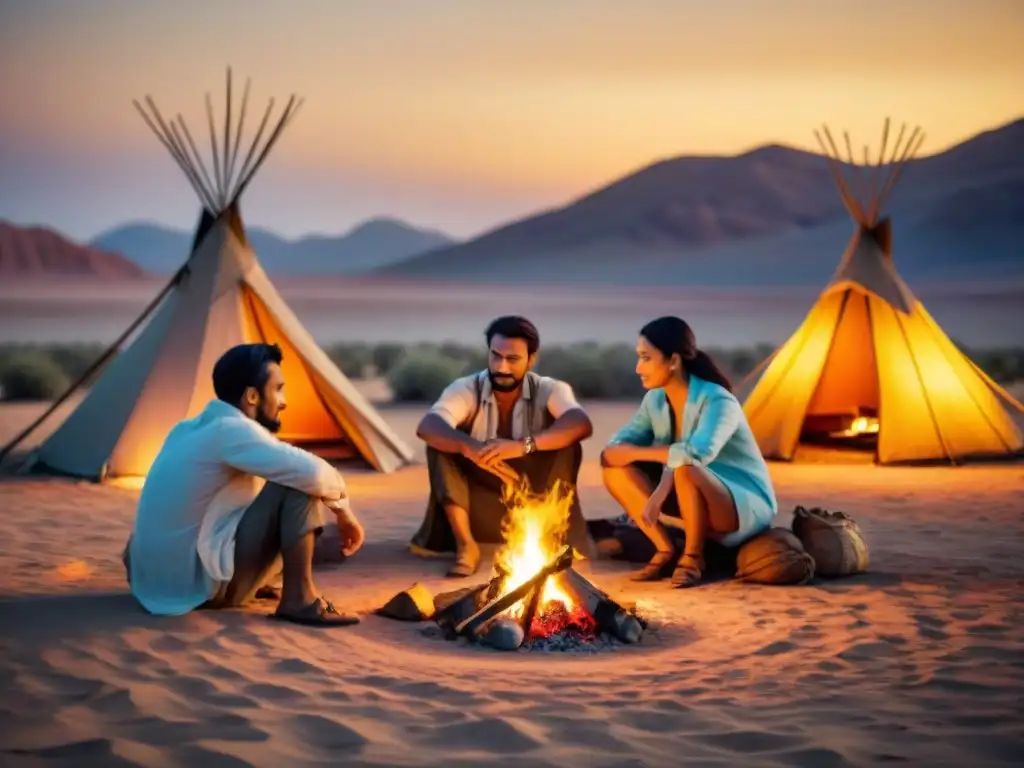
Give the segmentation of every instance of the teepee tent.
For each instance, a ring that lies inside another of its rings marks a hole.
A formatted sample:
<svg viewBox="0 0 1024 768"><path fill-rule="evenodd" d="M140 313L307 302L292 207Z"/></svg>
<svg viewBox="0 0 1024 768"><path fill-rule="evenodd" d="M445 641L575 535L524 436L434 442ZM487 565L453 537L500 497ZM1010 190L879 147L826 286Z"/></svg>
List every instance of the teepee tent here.
<svg viewBox="0 0 1024 768"><path fill-rule="evenodd" d="M1024 436L1011 410L1024 411L1024 406L982 371L954 345L899 275L893 263L891 221L879 215L905 164L919 148L924 136L917 128L904 141L904 125L887 160L885 153L890 124L886 119L880 152L873 164L866 146L862 166L855 163L848 133L845 137L847 155L845 164L827 127L823 127L826 141L814 131L845 205L854 221L854 233L832 279L794 334L754 371L738 392L750 391L742 406L765 458L792 460L803 435L814 433L843 437L874 437L877 464L941 461L955 463L967 458L1011 455L1024 448Z"/></svg>
<svg viewBox="0 0 1024 768"><path fill-rule="evenodd" d="M389 472L410 461L413 454L315 342L269 281L248 241L239 208L239 198L302 103L293 96L262 143L274 106L271 100L241 166L236 169L250 86L247 81L237 124L232 124L231 73L228 69L223 143L219 148L209 94L206 101L212 158L212 178L182 117L166 122L150 96L145 99L149 112L134 101L140 114L189 180L203 207L190 256L156 299L96 364L94 370L114 356L74 411L30 457L28 467L97 480L145 476L172 425L199 413L214 396L211 371L219 355L235 344L257 342L276 343L281 347L289 407L282 415L280 438L332 460L361 459L377 470ZM47 413L0 452L0 458L20 442L82 384L80 380ZM133 340L114 358L119 347L135 333Z"/></svg>

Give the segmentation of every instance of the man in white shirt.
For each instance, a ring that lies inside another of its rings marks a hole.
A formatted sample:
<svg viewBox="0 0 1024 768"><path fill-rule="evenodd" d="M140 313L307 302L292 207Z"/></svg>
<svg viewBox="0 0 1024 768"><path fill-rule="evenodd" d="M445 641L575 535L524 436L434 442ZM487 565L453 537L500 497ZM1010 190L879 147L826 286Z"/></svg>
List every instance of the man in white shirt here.
<svg viewBox="0 0 1024 768"><path fill-rule="evenodd" d="M312 577L313 543L322 530L324 506L336 515L344 555L354 554L363 543L364 533L349 504L345 483L338 471L321 458L275 438L286 403L281 351L276 345L246 344L229 349L213 367L213 386L217 396L198 416L178 423L169 433L146 478L124 560L132 593L149 613L178 616L200 607L212 608L241 606L261 593L277 596L269 584L284 572L275 618L308 625L339 626L359 623L356 617L344 614L317 592Z"/></svg>
<svg viewBox="0 0 1024 768"><path fill-rule="evenodd" d="M593 550L575 492L582 457L581 442L593 434L590 419L575 398L571 387L565 382L531 372L539 349L539 334L531 321L519 316L503 316L493 321L485 331L488 350L488 370L458 379L450 384L420 423L417 434L427 445L427 459L431 488L425 520L411 541L411 551L422 556L433 556L455 552L455 563L448 572L449 577L468 577L477 571L480 559L479 543L501 543L501 523L506 511L502 496L503 486L525 475L535 493L547 492L557 480L571 487L574 497L566 540L584 555Z"/></svg>

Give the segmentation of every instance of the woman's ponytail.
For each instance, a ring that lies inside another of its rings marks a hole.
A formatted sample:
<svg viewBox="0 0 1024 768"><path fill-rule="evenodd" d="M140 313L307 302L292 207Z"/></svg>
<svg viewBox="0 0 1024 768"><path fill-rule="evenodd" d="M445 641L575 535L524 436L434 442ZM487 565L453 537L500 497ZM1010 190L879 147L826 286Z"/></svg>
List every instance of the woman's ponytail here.
<svg viewBox="0 0 1024 768"><path fill-rule="evenodd" d="M692 360L685 361L684 364L688 372L697 377L716 384L731 392L732 392L732 387L730 382L726 376L719 368L708 354L701 350L697 349Z"/></svg>

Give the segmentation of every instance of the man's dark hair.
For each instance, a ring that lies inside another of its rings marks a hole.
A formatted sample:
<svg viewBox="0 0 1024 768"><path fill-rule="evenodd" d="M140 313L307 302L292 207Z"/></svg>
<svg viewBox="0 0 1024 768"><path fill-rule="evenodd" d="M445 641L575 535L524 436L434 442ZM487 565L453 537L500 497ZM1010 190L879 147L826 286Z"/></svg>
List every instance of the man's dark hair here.
<svg viewBox="0 0 1024 768"><path fill-rule="evenodd" d="M524 317L515 315L510 315L497 318L490 323L485 332L486 341L489 347L495 335L499 335L508 338L517 338L522 339L526 342L528 354L532 356L539 348L539 332L532 322Z"/></svg>
<svg viewBox="0 0 1024 768"><path fill-rule="evenodd" d="M258 343L238 345L230 349L221 356L214 366L212 375L214 390L218 399L238 407L246 389L251 386L261 392L269 377L269 366L273 363L280 364L283 356L278 345Z"/></svg>

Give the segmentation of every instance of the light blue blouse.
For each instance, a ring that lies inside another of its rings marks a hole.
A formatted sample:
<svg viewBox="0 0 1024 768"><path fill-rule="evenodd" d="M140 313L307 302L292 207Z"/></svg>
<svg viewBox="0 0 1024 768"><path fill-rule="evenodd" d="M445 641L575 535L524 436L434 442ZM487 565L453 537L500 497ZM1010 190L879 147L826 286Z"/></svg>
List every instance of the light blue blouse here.
<svg viewBox="0 0 1024 768"><path fill-rule="evenodd" d="M769 527L777 511L777 502L767 467L740 404L733 394L719 385L691 375L680 440L674 441L671 408L663 388L648 391L636 413L611 439L610 444L631 444L640 446L669 445L667 466L674 469L686 465L704 466L723 482L733 496L740 524L739 530L719 539L726 546L735 546Z"/></svg>

